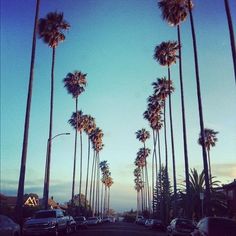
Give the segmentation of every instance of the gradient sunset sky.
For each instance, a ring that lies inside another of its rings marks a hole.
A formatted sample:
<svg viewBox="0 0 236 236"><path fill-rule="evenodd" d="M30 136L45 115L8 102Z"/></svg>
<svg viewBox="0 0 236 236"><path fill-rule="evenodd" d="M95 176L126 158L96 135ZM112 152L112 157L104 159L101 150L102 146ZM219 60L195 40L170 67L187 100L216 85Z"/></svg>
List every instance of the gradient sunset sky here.
<svg viewBox="0 0 236 236"><path fill-rule="evenodd" d="M146 98L153 93L151 85L158 77L167 76L167 68L159 66L153 59L154 47L164 41L177 39L176 28L170 27L163 21L155 0L41 0L39 17L45 17L48 12L54 11L63 12L66 20L72 25L66 36L66 40L56 50L55 81L55 98L53 135L69 131L71 136L61 136L53 140L52 147L50 194L58 202L66 202L71 198L74 140L74 131L67 122L75 108L74 101L64 87L62 81L68 72L79 70L88 74L86 91L79 97L79 107L84 113L95 117L97 126L103 130L105 146L100 155L101 160L108 160L114 183L111 190L111 207L118 211L136 208L136 196L133 179L134 160L137 152L142 145L135 137L135 133L138 129L145 128L152 132L143 116L147 104ZM194 0L194 15L198 48L201 86L205 127L219 131L217 144L211 151L212 174L224 184L231 182L236 176L236 86L234 76L227 21L223 0ZM2 0L1 5L1 179L0 192L12 196L16 195L20 168L27 89L28 84L35 5L35 0ZM33 192L42 197L46 152L49 124L50 71L52 50L38 38L37 41L33 93L25 185L25 193ZM200 147L197 143L199 132L199 124L194 65L189 17L182 25L183 77L184 81L189 161L190 168L197 168L200 172L203 167ZM171 67L175 91L172 96L177 172L178 183L182 183L184 176L184 165L180 95L178 71L178 64ZM236 1L229 0L235 31L236 29ZM171 151L169 138L169 171L172 178ZM86 159L87 139L84 135L84 164ZM78 192L79 166L77 166L76 194ZM147 146L152 149L151 138Z"/></svg>

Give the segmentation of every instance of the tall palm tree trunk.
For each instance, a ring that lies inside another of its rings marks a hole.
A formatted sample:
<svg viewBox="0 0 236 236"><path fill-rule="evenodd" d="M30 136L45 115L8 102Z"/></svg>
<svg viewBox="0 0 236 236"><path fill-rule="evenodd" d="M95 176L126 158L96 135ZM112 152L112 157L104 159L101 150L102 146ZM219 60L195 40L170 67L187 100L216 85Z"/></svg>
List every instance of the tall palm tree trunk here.
<svg viewBox="0 0 236 236"><path fill-rule="evenodd" d="M100 170L99 166L100 160L99 155L98 153L97 162L97 202L96 206L97 204L96 212L97 210L97 215L99 215L99 211L100 207L99 209L100 201Z"/></svg>
<svg viewBox="0 0 236 236"><path fill-rule="evenodd" d="M104 201L104 208L103 209L104 215L107 215L106 211L107 197L107 187L105 184L105 188Z"/></svg>
<svg viewBox="0 0 236 236"><path fill-rule="evenodd" d="M108 216L110 212L110 187L108 187Z"/></svg>
<svg viewBox="0 0 236 236"><path fill-rule="evenodd" d="M154 156L155 168L152 168L156 170L153 170L153 177L152 194L152 198L153 214L154 212L154 207L155 209L154 202L155 188L156 186L156 193L158 197L158 187L157 189L158 181L158 172L157 168L158 170L157 163L157 157L156 148L158 131L155 132L154 128L153 130L153 134L154 150Z"/></svg>
<svg viewBox="0 0 236 236"><path fill-rule="evenodd" d="M165 171L165 176L166 176L164 181L166 181L166 187L168 190L168 184L169 186L168 179L168 153L167 140L167 136L166 119L166 104L165 104L166 102L164 101L164 132L165 148L165 168L164 173ZM164 222L166 219L166 211L165 209L164 190L161 195L162 195L161 198L161 208L162 214L161 214L163 218Z"/></svg>
<svg viewBox="0 0 236 236"><path fill-rule="evenodd" d="M157 174L157 178L159 179L159 188L160 192L159 190L160 203L159 208L160 206L160 212L162 212L161 209L162 202L161 191L162 186L161 175L160 176L161 170L161 164L162 166L161 159L161 150L160 135L159 130L157 130L157 134L158 148L159 164L159 174ZM158 196L158 181L157 183L157 198Z"/></svg>
<svg viewBox="0 0 236 236"><path fill-rule="evenodd" d="M143 215L144 209L144 199L143 194L144 196L143 191L143 186L141 189L141 210Z"/></svg>
<svg viewBox="0 0 236 236"><path fill-rule="evenodd" d="M81 202L82 186L82 131L80 131L80 174L79 189L79 208L81 208Z"/></svg>
<svg viewBox="0 0 236 236"><path fill-rule="evenodd" d="M191 1L189 0L188 3L189 10L190 16L190 21L192 34L194 53L195 69L196 75L197 93L198 103L199 115L201 135L201 139L204 140L205 140L204 135L204 124L203 117L202 104L201 95L200 82L199 73L198 60L197 49L196 38L195 33L194 24L191 7ZM207 209L206 210L206 216L208 216L210 212L209 213L210 197L210 192L209 177L208 172L207 155L205 145L201 145L202 147L202 152L203 160L205 183L206 190L205 197Z"/></svg>
<svg viewBox="0 0 236 236"><path fill-rule="evenodd" d="M231 48L233 60L234 69L235 81L236 83L236 49L234 36L234 32L232 20L231 16L230 9L229 5L228 0L224 0L225 4L225 7L227 16L229 31L230 36Z"/></svg>
<svg viewBox="0 0 236 236"><path fill-rule="evenodd" d="M177 191L176 174L175 157L174 137L173 121L172 116L172 108L171 91L169 94L169 110L170 126L171 136L172 154L172 158L173 172L173 176L174 194L174 206L173 211L174 209L174 215L176 215L177 197ZM169 92L170 90L170 68L168 64L168 74L169 88Z"/></svg>
<svg viewBox="0 0 236 236"><path fill-rule="evenodd" d="M154 175L155 177L154 168L154 153L153 151L152 160L152 188L151 192L152 200L152 212L154 212L154 200L153 202L154 196Z"/></svg>
<svg viewBox="0 0 236 236"><path fill-rule="evenodd" d="M96 181L97 165L97 154L95 154L94 159L95 157L94 162L94 169L93 180L93 184L92 193L93 191L92 198L92 204L93 208L92 206L93 211L92 212L94 217L96 207L95 202L96 197L95 199L96 191Z"/></svg>
<svg viewBox="0 0 236 236"><path fill-rule="evenodd" d="M189 171L188 155L187 142L187 136L186 127L185 112L184 93L183 81L182 70L182 55L181 42L180 27L178 24L177 29L178 38L179 50L179 77L180 81L181 97L182 115L183 134L184 151L185 169L185 174L186 188L187 200L187 204L185 205L189 206L190 204L190 190ZM187 212L187 216L189 219L190 215L190 211L188 211L188 207L186 207Z"/></svg>
<svg viewBox="0 0 236 236"><path fill-rule="evenodd" d="M88 184L89 178L89 173L90 159L90 140L88 135L88 152L87 167L87 172L86 179L85 194L85 199L87 199ZM87 201L85 201L85 209L87 209Z"/></svg>
<svg viewBox="0 0 236 236"><path fill-rule="evenodd" d="M71 202L73 207L74 203L74 194L75 184L75 180L76 164L76 160L77 146L77 142L78 126L78 113L77 115L78 107L78 97L76 97L76 121L75 136L74 151L74 156L73 171L72 187L72 191Z"/></svg>
<svg viewBox="0 0 236 236"><path fill-rule="evenodd" d="M149 213L150 215L151 209L150 194L149 183L148 172L147 165L147 161L145 157L145 171L146 181L147 195L147 204ZM144 143L144 150L146 150L145 141Z"/></svg>
<svg viewBox="0 0 236 236"><path fill-rule="evenodd" d="M36 45L37 24L38 18L39 8L40 4L40 0L37 0L35 13L34 26L32 44L31 56L30 71L28 88L28 92L26 110L24 128L24 132L23 143L21 161L20 174L19 179L17 196L16 211L18 217L19 222L19 224L22 218L22 207L23 203L24 187L25 178L26 164L27 155L28 141L29 128L30 116L31 107L32 93L33 88L34 72L35 57Z"/></svg>
<svg viewBox="0 0 236 236"><path fill-rule="evenodd" d="M208 161L209 171L209 176L210 184L211 186L212 179L211 168L210 155L210 150L208 147L207 150Z"/></svg>
<svg viewBox="0 0 236 236"><path fill-rule="evenodd" d="M51 153L51 143L52 135L53 117L53 108L54 102L53 104L54 98L54 75L55 57L55 47L53 47L52 56L51 78L51 86L50 105L50 118L49 131L49 135L47 143L47 152L45 170L44 191L43 197L44 201L44 208L47 209L48 207L48 200L49 190L50 172Z"/></svg>
<svg viewBox="0 0 236 236"><path fill-rule="evenodd" d="M94 171L95 161L95 152L94 150L93 159L91 172L90 187L89 202L90 206L90 210L94 209L93 208L93 201L92 203L93 199L92 201L93 187L94 189L93 182Z"/></svg>

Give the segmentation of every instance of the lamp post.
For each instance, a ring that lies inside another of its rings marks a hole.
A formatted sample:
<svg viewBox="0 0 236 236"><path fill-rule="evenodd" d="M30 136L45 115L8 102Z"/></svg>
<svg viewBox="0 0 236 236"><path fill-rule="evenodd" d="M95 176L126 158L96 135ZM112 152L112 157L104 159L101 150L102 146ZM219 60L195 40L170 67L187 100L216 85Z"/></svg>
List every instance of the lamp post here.
<svg viewBox="0 0 236 236"><path fill-rule="evenodd" d="M49 145L52 141L55 138L62 135L70 135L70 133L61 133L54 136L50 139L47 140L47 147L46 160L45 171L44 184L43 197L43 201L44 209L46 210L48 207L48 203L49 187L50 171L51 154L48 150L49 146Z"/></svg>

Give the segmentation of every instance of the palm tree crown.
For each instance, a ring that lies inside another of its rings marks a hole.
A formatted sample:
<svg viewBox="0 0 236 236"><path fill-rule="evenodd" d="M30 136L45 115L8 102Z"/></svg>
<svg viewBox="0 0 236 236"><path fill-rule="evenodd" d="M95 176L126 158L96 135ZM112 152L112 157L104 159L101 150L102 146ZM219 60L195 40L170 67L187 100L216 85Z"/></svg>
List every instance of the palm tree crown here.
<svg viewBox="0 0 236 236"><path fill-rule="evenodd" d="M165 66L169 66L174 63L176 63L176 61L178 57L178 55L176 55L177 50L178 52L179 47L178 43L175 41L166 41L168 42L163 42L155 47L154 56L153 56L154 58L160 65Z"/></svg>
<svg viewBox="0 0 236 236"><path fill-rule="evenodd" d="M48 44L50 47L55 48L58 46L59 42L64 41L65 39L64 30L68 30L70 27L70 26L63 18L63 13L51 12L47 14L45 18L43 18L39 19L38 26L39 39L40 38L42 38L44 42Z"/></svg>
<svg viewBox="0 0 236 236"><path fill-rule="evenodd" d="M218 140L216 136L219 132L215 131L212 129L205 128L204 131L204 138L205 138L204 142L202 142L201 133L199 136L198 142L201 146L202 145L204 144L208 151L209 149L210 151L210 147L216 146L215 145Z"/></svg>
<svg viewBox="0 0 236 236"><path fill-rule="evenodd" d="M143 128L142 129L137 131L136 134L136 138L140 141L144 143L145 143L145 142L149 137L150 139L150 135L149 131L148 131Z"/></svg>
<svg viewBox="0 0 236 236"><path fill-rule="evenodd" d="M163 78L157 78L157 81L152 83L153 89L154 89L154 93L160 100L164 101L168 95L174 91L174 86L173 88L172 82L171 80L167 80L164 76Z"/></svg>
<svg viewBox="0 0 236 236"><path fill-rule="evenodd" d="M171 26L175 26L180 24L181 22L185 20L188 14L188 0L160 0L158 3L158 5L162 12L162 16L163 20L167 21Z"/></svg>
<svg viewBox="0 0 236 236"><path fill-rule="evenodd" d="M82 92L84 92L86 84L87 84L86 77L87 74L83 74L83 73L79 71L75 71L74 73L68 73L66 77L63 81L64 83L64 88L65 86L68 92L68 93L72 94L73 98L77 98Z"/></svg>

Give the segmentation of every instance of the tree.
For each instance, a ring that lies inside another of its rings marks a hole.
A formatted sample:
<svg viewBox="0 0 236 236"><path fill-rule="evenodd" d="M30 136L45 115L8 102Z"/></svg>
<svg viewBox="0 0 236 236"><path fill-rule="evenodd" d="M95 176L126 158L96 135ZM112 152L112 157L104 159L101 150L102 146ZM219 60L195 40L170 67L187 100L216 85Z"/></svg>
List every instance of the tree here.
<svg viewBox="0 0 236 236"><path fill-rule="evenodd" d="M100 160L99 155L100 151L102 150L104 145L102 141L102 139L104 135L101 129L97 127L91 134L90 137L92 143L92 147L94 151L93 161L92 168L91 178L90 189L90 201L92 209L92 215L100 213L99 212L99 185L100 181L99 176L99 162L100 164L99 158Z"/></svg>
<svg viewBox="0 0 236 236"><path fill-rule="evenodd" d="M86 75L79 71L75 71L74 73L68 73L66 77L65 77L63 81L64 83L64 88L65 86L69 94L73 95L72 96L75 100L75 111L77 115L78 113L77 114L78 108L78 98L81 93L84 92L87 81L86 80ZM72 187L72 193L71 198L72 204L73 206L74 192L75 181L76 161L77 141L78 123L78 117L76 117L77 122L76 120L75 135L74 154L73 174Z"/></svg>
<svg viewBox="0 0 236 236"><path fill-rule="evenodd" d="M69 29L71 27L70 26L64 19L63 13L51 12L47 14L45 18L43 18L39 19L38 26L38 32L39 38L43 38L42 39L48 46L52 48L52 56L51 77L51 81L50 104L50 114L49 131L47 153L45 169L44 193L43 196L45 209L47 209L48 205L49 180L50 174L51 149L52 128L53 124L53 109L54 101L53 103L54 97L54 75L55 55L56 47L58 46L60 42L64 41L65 39L64 31Z"/></svg>
<svg viewBox="0 0 236 236"><path fill-rule="evenodd" d="M169 215L171 208L171 196L170 181L165 167L162 164L161 169L161 170L159 173L159 181L157 187L156 185L156 190L154 193L154 200L153 198L155 210L156 215L155 216L162 219L165 224L168 224L170 219Z"/></svg>
<svg viewBox="0 0 236 236"><path fill-rule="evenodd" d="M204 174L205 174L204 170L202 170L200 175L194 167L192 170L191 168L190 179L190 194L191 204L189 205L188 206L185 202L186 196L185 198L186 194L185 190L182 192L180 192L180 202L182 199L182 205L185 209L188 208L192 214L192 216L197 218L198 220L206 214L205 210L208 208L212 210L214 209L215 213L219 214L219 216L223 212L227 213L226 212L226 202L225 195L221 192L217 191L217 187L219 187L220 182L213 179L215 178L213 176L211 180L212 186L212 194L211 201L207 202L205 198L204 198L201 203L200 194L201 193L205 195L206 191L205 180Z"/></svg>
<svg viewBox="0 0 236 236"><path fill-rule="evenodd" d="M144 119L148 120L149 124L152 129L153 133L153 144L154 148L152 162L152 199L154 196L154 188L157 184L158 179L157 160L157 158L156 145L158 141L158 146L159 166L159 172L161 168L161 160L160 141L160 136L159 132L163 125L162 116L162 106L158 97L154 95L148 97L148 105L147 109L143 114ZM154 211L154 203L152 204L153 208L153 213Z"/></svg>
<svg viewBox="0 0 236 236"><path fill-rule="evenodd" d="M197 91L198 107L199 115L200 131L202 140L204 140L204 125L203 112L202 105L201 90L200 81L199 70L198 61L197 46L195 30L193 16L192 14L193 4L191 0L188 0L188 8L190 16L190 22L191 26L192 38L194 52L195 72ZM204 174L206 190L206 201L209 202L210 202L210 187L208 170L207 157L206 149L204 145L202 145L202 156L203 160ZM208 208L206 211L206 215L208 215Z"/></svg>
<svg viewBox="0 0 236 236"><path fill-rule="evenodd" d="M85 190L85 197L87 200L88 188L89 174L90 158L90 142L91 144L90 136L92 133L96 128L95 118L91 117L93 116L87 115L86 115L84 119L85 123L84 130L87 135L88 135L88 152L87 167ZM85 209L87 206L88 205L85 205Z"/></svg>
<svg viewBox="0 0 236 236"><path fill-rule="evenodd" d="M36 44L37 24L39 11L40 1L41 0L37 0L36 5L34 24L31 55L30 71L28 88L28 92L26 110L25 116L24 131L23 143L22 150L21 161L20 174L19 178L17 196L16 211L19 218L18 221L20 222L22 219L22 207L23 203L24 187L25 178L26 164L27 154L28 142L29 126L30 118L31 104L33 87L34 73L34 66L35 58Z"/></svg>
<svg viewBox="0 0 236 236"><path fill-rule="evenodd" d="M141 178L141 170L140 166L139 166L135 168L133 172L135 178L134 181L135 185L134 187L137 192L137 217L141 211L142 212L143 212L143 208L141 208L141 203L142 199L141 198L140 193L142 190L144 186L143 182Z"/></svg>
<svg viewBox="0 0 236 236"><path fill-rule="evenodd" d="M82 132L85 126L85 121L84 116L82 111L79 111L72 113L72 115L68 122L75 130L80 132L80 167L80 173L79 190L79 196L82 196L81 190L82 178ZM75 167L76 169L75 161L74 163L73 176L72 191L74 191L75 171ZM77 140L77 135L76 137L76 142ZM73 198L72 200L72 205L73 203ZM72 192L73 194L75 193L73 192Z"/></svg>
<svg viewBox="0 0 236 236"><path fill-rule="evenodd" d="M204 136L205 140L202 140L200 133L199 135L198 144L200 145L204 145L207 150L208 161L209 169L209 175L210 181L212 177L211 170L210 153L210 148L215 146L215 145L218 140L216 136L218 133L219 132L215 131L212 129L205 128L204 131Z"/></svg>
<svg viewBox="0 0 236 236"><path fill-rule="evenodd" d="M145 147L146 140L150 138L150 134L149 131L148 131L143 128L142 129L137 131L136 134L136 138L143 143L144 146L143 149L140 149L137 155L144 155L145 167L145 179L144 183L146 184L146 190L145 188L143 189L147 191L147 201L149 209L149 214L151 211L151 205L149 185L148 173L147 166L147 162L146 158L147 158L145 151L146 153L146 151L150 153L150 150Z"/></svg>
<svg viewBox="0 0 236 236"><path fill-rule="evenodd" d="M175 64L178 57L176 54L177 50L178 50L179 46L176 41L166 41L168 42L163 42L159 45L157 45L155 49L154 58L159 64L163 66L167 66L168 70L169 91L169 111L170 125L171 137L172 153L173 173L174 193L175 200L177 197L177 188L176 177L175 158L174 139L173 119L172 118L172 110L171 93L170 86L171 76L170 71L170 67L174 62Z"/></svg>
<svg viewBox="0 0 236 236"><path fill-rule="evenodd" d="M182 117L183 135L184 152L185 168L186 190L188 194L189 191L189 165L188 160L187 139L186 128L185 113L184 92L183 78L182 71L182 53L181 46L182 48L181 40L180 27L182 22L186 20L188 13L188 0L161 0L157 3L162 12L162 17L169 25L177 27L178 43L179 47L178 51L179 61L179 79L180 81L181 99Z"/></svg>

